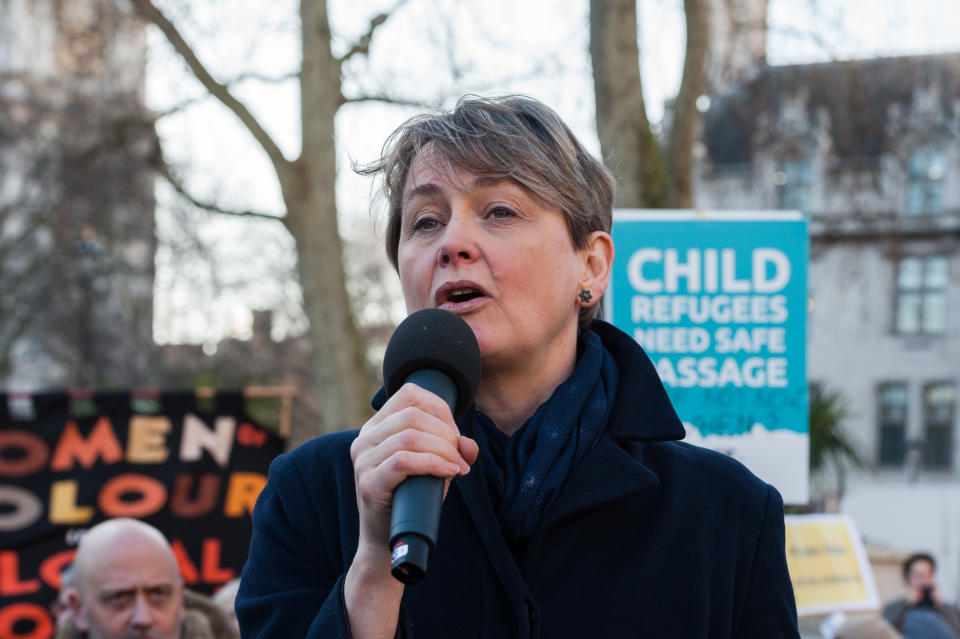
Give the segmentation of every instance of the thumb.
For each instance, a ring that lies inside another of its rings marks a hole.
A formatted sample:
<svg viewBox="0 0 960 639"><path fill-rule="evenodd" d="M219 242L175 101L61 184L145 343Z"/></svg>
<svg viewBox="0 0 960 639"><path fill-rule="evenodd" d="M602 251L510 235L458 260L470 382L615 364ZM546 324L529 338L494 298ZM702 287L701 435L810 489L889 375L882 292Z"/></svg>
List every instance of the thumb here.
<svg viewBox="0 0 960 639"><path fill-rule="evenodd" d="M478 457L479 452L479 448L477 444L473 439L461 435L458 439L458 451L468 464L473 465Z"/></svg>

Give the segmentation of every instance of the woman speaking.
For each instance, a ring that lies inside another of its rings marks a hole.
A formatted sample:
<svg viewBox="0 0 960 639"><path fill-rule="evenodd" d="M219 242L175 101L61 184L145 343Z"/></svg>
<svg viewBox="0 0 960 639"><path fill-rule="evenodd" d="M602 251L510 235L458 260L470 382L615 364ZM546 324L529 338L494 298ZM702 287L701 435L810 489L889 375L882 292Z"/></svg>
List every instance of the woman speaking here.
<svg viewBox="0 0 960 639"><path fill-rule="evenodd" d="M364 171L381 175L389 210L386 251L399 274L407 311L444 308L464 319L479 343L482 371L474 403L455 421L446 402L413 383L373 399L377 412L360 430L319 437L276 459L254 512L252 545L235 607L244 637L464 638L543 637L781 638L798 636L793 595L785 560L782 500L776 490L724 455L681 443L684 431L647 356L631 337L594 317L610 276L615 251L610 236L614 182L602 164L588 154L553 110L530 98L513 96L499 99L463 98L452 112L413 118L392 134L379 161ZM426 474L448 480L436 548L423 581L408 587L391 576L390 520L393 491L407 478Z"/></svg>

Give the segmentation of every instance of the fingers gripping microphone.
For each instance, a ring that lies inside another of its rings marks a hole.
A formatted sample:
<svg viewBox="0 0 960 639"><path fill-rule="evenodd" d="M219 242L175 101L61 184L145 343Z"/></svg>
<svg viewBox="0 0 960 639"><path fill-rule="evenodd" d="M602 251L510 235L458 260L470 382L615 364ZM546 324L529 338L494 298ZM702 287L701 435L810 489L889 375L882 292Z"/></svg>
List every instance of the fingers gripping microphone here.
<svg viewBox="0 0 960 639"><path fill-rule="evenodd" d="M447 403L455 417L460 416L472 403L480 378L481 361L478 343L470 327L456 314L440 309L426 309L411 314L397 328L386 349L383 366L386 395L391 396L405 383L413 383L439 396ZM443 494L444 479L431 476L417 476L408 478L398 486L393 495L390 537L393 576L405 584L415 584L425 575L429 558L437 540Z"/></svg>

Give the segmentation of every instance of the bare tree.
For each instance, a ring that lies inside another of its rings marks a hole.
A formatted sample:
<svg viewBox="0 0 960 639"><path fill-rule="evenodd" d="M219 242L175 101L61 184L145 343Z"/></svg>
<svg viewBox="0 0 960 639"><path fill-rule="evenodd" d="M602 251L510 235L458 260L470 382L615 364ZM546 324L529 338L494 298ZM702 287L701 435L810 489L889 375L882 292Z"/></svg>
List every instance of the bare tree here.
<svg viewBox="0 0 960 639"><path fill-rule="evenodd" d="M684 0L684 9L687 32L687 40L681 85L674 107L669 141L664 158L646 115L639 65L636 0L591 0L590 23L591 27L590 48L594 77L597 128L604 159L619 179L618 205L625 207L659 207L668 206L689 207L692 202L692 153L699 113L695 102L705 89L709 44L709 0Z"/></svg>
<svg viewBox="0 0 960 639"><path fill-rule="evenodd" d="M301 0L300 7L302 66L298 74L301 100L301 153L296 159L286 159L279 146L253 114L233 93L228 84L214 78L176 27L150 0L133 0L140 14L158 27L208 93L232 111L267 155L279 182L285 207L282 222L295 240L298 273L314 351L313 365L320 416L319 424L302 424L291 433L291 447L319 433L359 426L369 414L370 381L365 365L365 349L345 283L343 246L338 225L335 197L336 163L333 121L342 104L370 99L393 101L385 95L345 97L341 87L343 68L350 58L367 54L375 31L389 18L386 12L370 20L369 28L342 56L334 56L331 47L331 29L325 0ZM230 212L188 195L187 190L174 179L170 180L193 203L218 212ZM258 215L250 210L245 215Z"/></svg>
<svg viewBox="0 0 960 639"><path fill-rule="evenodd" d="M153 173L150 167L156 139L153 129L140 118L125 117L136 112L136 101L114 96L108 99L25 80L29 90L0 99L0 171L9 185L0 204L0 365L0 382L13 388L80 387L148 386L156 383L156 354L150 344L153 264Z"/></svg>
<svg viewBox="0 0 960 639"><path fill-rule="evenodd" d="M693 148L696 137L699 114L696 101L704 92L706 84L709 45L710 11L708 0L684 0L684 12L686 27L686 40L683 71L680 87L674 106L667 153L667 161L670 184L668 202L670 206L678 208L691 208L693 203L692 166Z"/></svg>
<svg viewBox="0 0 960 639"><path fill-rule="evenodd" d="M624 207L659 207L665 205L667 188L665 171L660 149L652 132L646 112L639 68L639 50L637 42L637 0L590 0L590 49L594 80L597 131L604 160L618 178L617 205Z"/></svg>

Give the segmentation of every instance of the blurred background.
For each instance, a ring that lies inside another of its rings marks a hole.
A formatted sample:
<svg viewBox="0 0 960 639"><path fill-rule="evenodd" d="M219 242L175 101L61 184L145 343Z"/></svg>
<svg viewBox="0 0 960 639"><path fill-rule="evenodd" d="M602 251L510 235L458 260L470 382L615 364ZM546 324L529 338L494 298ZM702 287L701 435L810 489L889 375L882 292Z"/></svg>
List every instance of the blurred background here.
<svg viewBox="0 0 960 639"><path fill-rule="evenodd" d="M944 594L956 600L960 583L960 447L957 411L960 355L960 3L955 0L607 0L578 1L354 0L0 0L0 386L3 390L281 387L294 395L288 447L324 432L360 426L368 414L386 339L405 314L395 274L381 251L384 207L369 179L357 176L352 167L375 160L388 133L412 114L452 106L463 93L533 95L555 108L593 152L605 159L620 181L619 208L799 209L810 222L808 370L810 375L812 502L793 506L799 512L844 512L853 515L867 544L883 599L900 594L899 562L913 549L933 552Z"/></svg>

